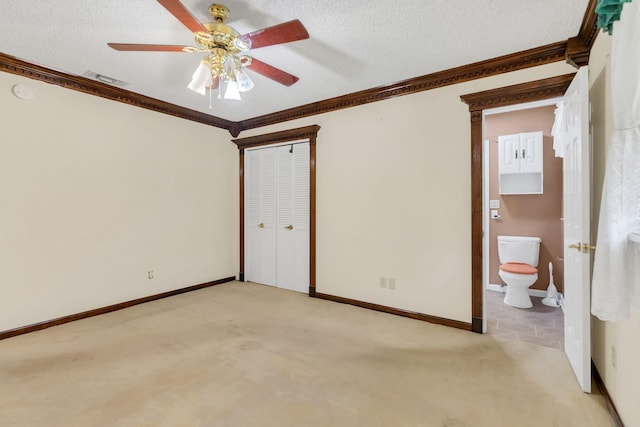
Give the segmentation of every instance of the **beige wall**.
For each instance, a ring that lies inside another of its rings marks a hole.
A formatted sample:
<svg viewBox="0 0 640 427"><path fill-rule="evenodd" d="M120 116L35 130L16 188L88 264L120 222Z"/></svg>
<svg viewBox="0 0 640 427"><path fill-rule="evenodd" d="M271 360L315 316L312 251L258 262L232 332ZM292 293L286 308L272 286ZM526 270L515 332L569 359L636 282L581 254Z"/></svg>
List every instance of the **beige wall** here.
<svg viewBox="0 0 640 427"><path fill-rule="evenodd" d="M562 159L555 156L551 131L554 121L554 105L491 115L486 116L484 124L485 139L489 141L489 171L490 200L500 200L499 219L490 221L490 275L489 280L491 284L503 284L498 274L499 266L497 235L517 235L536 236L542 239L539 256L538 279L531 289L546 290L549 284L549 262L553 263L554 282L559 291L562 292L564 267L563 260L562 185ZM535 195L500 195L498 181L498 136L533 131L543 131L543 194Z"/></svg>
<svg viewBox="0 0 640 427"><path fill-rule="evenodd" d="M244 132L242 137L313 124L320 124L317 147L317 291L321 292L467 322L471 322L470 185L470 118L467 106L459 100L460 95L576 71L566 64L557 63L356 107ZM383 289L379 286L381 276L396 278L396 290Z"/></svg>
<svg viewBox="0 0 640 427"><path fill-rule="evenodd" d="M1 292L0 331L6 330L132 299L235 275L238 271L237 242L237 151L226 131L0 72L0 108L3 116L0 140L0 288ZM36 98L26 101L13 97L11 89L17 82L34 88ZM147 270L155 270L155 280L147 279Z"/></svg>
<svg viewBox="0 0 640 427"><path fill-rule="evenodd" d="M4 114L0 142L0 287L3 303L0 312L0 331L131 299L237 274L237 237L237 152L225 131L128 106L0 72L0 107ZM575 71L563 63L557 63L244 132L242 137L312 124L322 125L318 139L318 291L470 322L470 147L469 114L459 95ZM593 320L593 358L627 426L640 424L640 408L634 400L640 379L640 320L613 323ZM600 34L591 57L591 96L594 107L594 205L599 206L606 142L611 129L610 109L607 104L609 36ZM27 83L35 89L36 99L22 102L11 95L10 88L15 83ZM396 277L397 290L379 288L379 276ZM612 367L611 347L617 347L617 368ZM146 279L149 268L157 272L154 280Z"/></svg>
<svg viewBox="0 0 640 427"><path fill-rule="evenodd" d="M592 358L601 375L623 421L626 426L640 426L640 407L638 403L638 384L640 384L640 313L635 313L633 319L619 322L603 322L592 316ZM596 236L600 203L604 176L607 144L613 129L610 100L610 85L611 65L610 61L611 37L600 32L590 58L590 96L592 104L593 161L593 193L592 236ZM617 354L614 367L613 348Z"/></svg>

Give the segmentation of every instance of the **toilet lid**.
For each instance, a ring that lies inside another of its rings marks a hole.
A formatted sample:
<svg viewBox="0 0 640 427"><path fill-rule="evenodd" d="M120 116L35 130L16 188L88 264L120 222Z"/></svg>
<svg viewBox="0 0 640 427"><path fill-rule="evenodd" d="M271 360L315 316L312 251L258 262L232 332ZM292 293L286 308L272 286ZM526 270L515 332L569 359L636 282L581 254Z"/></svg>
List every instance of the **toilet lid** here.
<svg viewBox="0 0 640 427"><path fill-rule="evenodd" d="M499 269L503 271L518 274L536 274L538 269L526 263L511 262L513 263L508 263L500 265Z"/></svg>

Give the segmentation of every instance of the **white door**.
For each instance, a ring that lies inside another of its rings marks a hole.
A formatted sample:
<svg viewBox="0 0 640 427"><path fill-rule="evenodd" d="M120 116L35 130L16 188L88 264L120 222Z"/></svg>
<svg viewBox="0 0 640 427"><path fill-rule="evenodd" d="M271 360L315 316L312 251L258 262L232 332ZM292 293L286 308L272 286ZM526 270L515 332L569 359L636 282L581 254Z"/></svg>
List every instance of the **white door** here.
<svg viewBox="0 0 640 427"><path fill-rule="evenodd" d="M310 235L309 198L309 143L278 147L278 199L277 232L277 286L292 290L306 293L309 289L309 239Z"/></svg>
<svg viewBox="0 0 640 427"><path fill-rule="evenodd" d="M589 130L588 67L581 67L565 94L567 129L565 140L565 155L563 166L564 246L564 319L565 351L583 392L590 392L591 387L590 362L590 203L590 143Z"/></svg>
<svg viewBox="0 0 640 427"><path fill-rule="evenodd" d="M245 152L245 200L245 276L246 280L258 283L275 286L277 277L276 262L276 168L276 153L272 150L253 150Z"/></svg>
<svg viewBox="0 0 640 427"><path fill-rule="evenodd" d="M253 282L280 287L301 292L308 292L309 280L309 239L310 235L309 200L309 143L299 143L292 145L246 150L245 156L245 279Z"/></svg>

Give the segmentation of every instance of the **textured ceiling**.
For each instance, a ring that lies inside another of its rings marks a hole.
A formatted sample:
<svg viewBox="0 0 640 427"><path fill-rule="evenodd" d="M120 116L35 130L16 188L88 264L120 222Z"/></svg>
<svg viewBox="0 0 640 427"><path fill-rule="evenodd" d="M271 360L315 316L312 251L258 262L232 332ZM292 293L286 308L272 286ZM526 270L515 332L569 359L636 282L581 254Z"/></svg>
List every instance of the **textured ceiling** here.
<svg viewBox="0 0 640 427"><path fill-rule="evenodd" d="M398 2L350 0L301 1L297 0L230 0L223 2L231 11L228 23L242 34L297 18L301 20L310 34L310 39L250 51L251 56L297 76L301 79L291 87L285 87L250 71L256 87L239 101L212 100L211 110L208 96L197 95L186 87L203 54L144 52L118 52L108 47L107 42L118 42L193 45L193 34L155 0L55 0L2 0L0 19L0 52L70 74L82 75L89 70L130 83L124 89L228 120L238 121L422 75L567 39L578 34L588 0L407 0ZM211 20L207 12L211 0L183 0L183 4L203 23Z"/></svg>

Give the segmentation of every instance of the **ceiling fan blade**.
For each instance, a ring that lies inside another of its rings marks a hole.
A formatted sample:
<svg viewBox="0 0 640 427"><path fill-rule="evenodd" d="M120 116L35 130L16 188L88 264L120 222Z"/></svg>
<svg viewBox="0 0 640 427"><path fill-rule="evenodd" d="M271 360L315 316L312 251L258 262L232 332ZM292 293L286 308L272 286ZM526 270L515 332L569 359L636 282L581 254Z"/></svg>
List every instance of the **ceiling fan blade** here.
<svg viewBox="0 0 640 427"><path fill-rule="evenodd" d="M169 45L147 44L120 43L108 43L108 46L116 50L121 51L154 51L177 52L187 52L189 51L184 49L189 47L178 45Z"/></svg>
<svg viewBox="0 0 640 427"><path fill-rule="evenodd" d="M251 49L259 48L278 44L290 42L309 38L309 34L304 26L298 19L280 24L260 30L255 31L241 36L242 39L250 42Z"/></svg>
<svg viewBox="0 0 640 427"><path fill-rule="evenodd" d="M299 78L284 71L267 64L254 58L251 58L251 64L246 67L247 68L286 86L290 86L299 80Z"/></svg>
<svg viewBox="0 0 640 427"><path fill-rule="evenodd" d="M184 25L191 31L194 33L199 32L208 32L207 28L195 18L191 14L180 1L176 0L156 0L173 15Z"/></svg>

